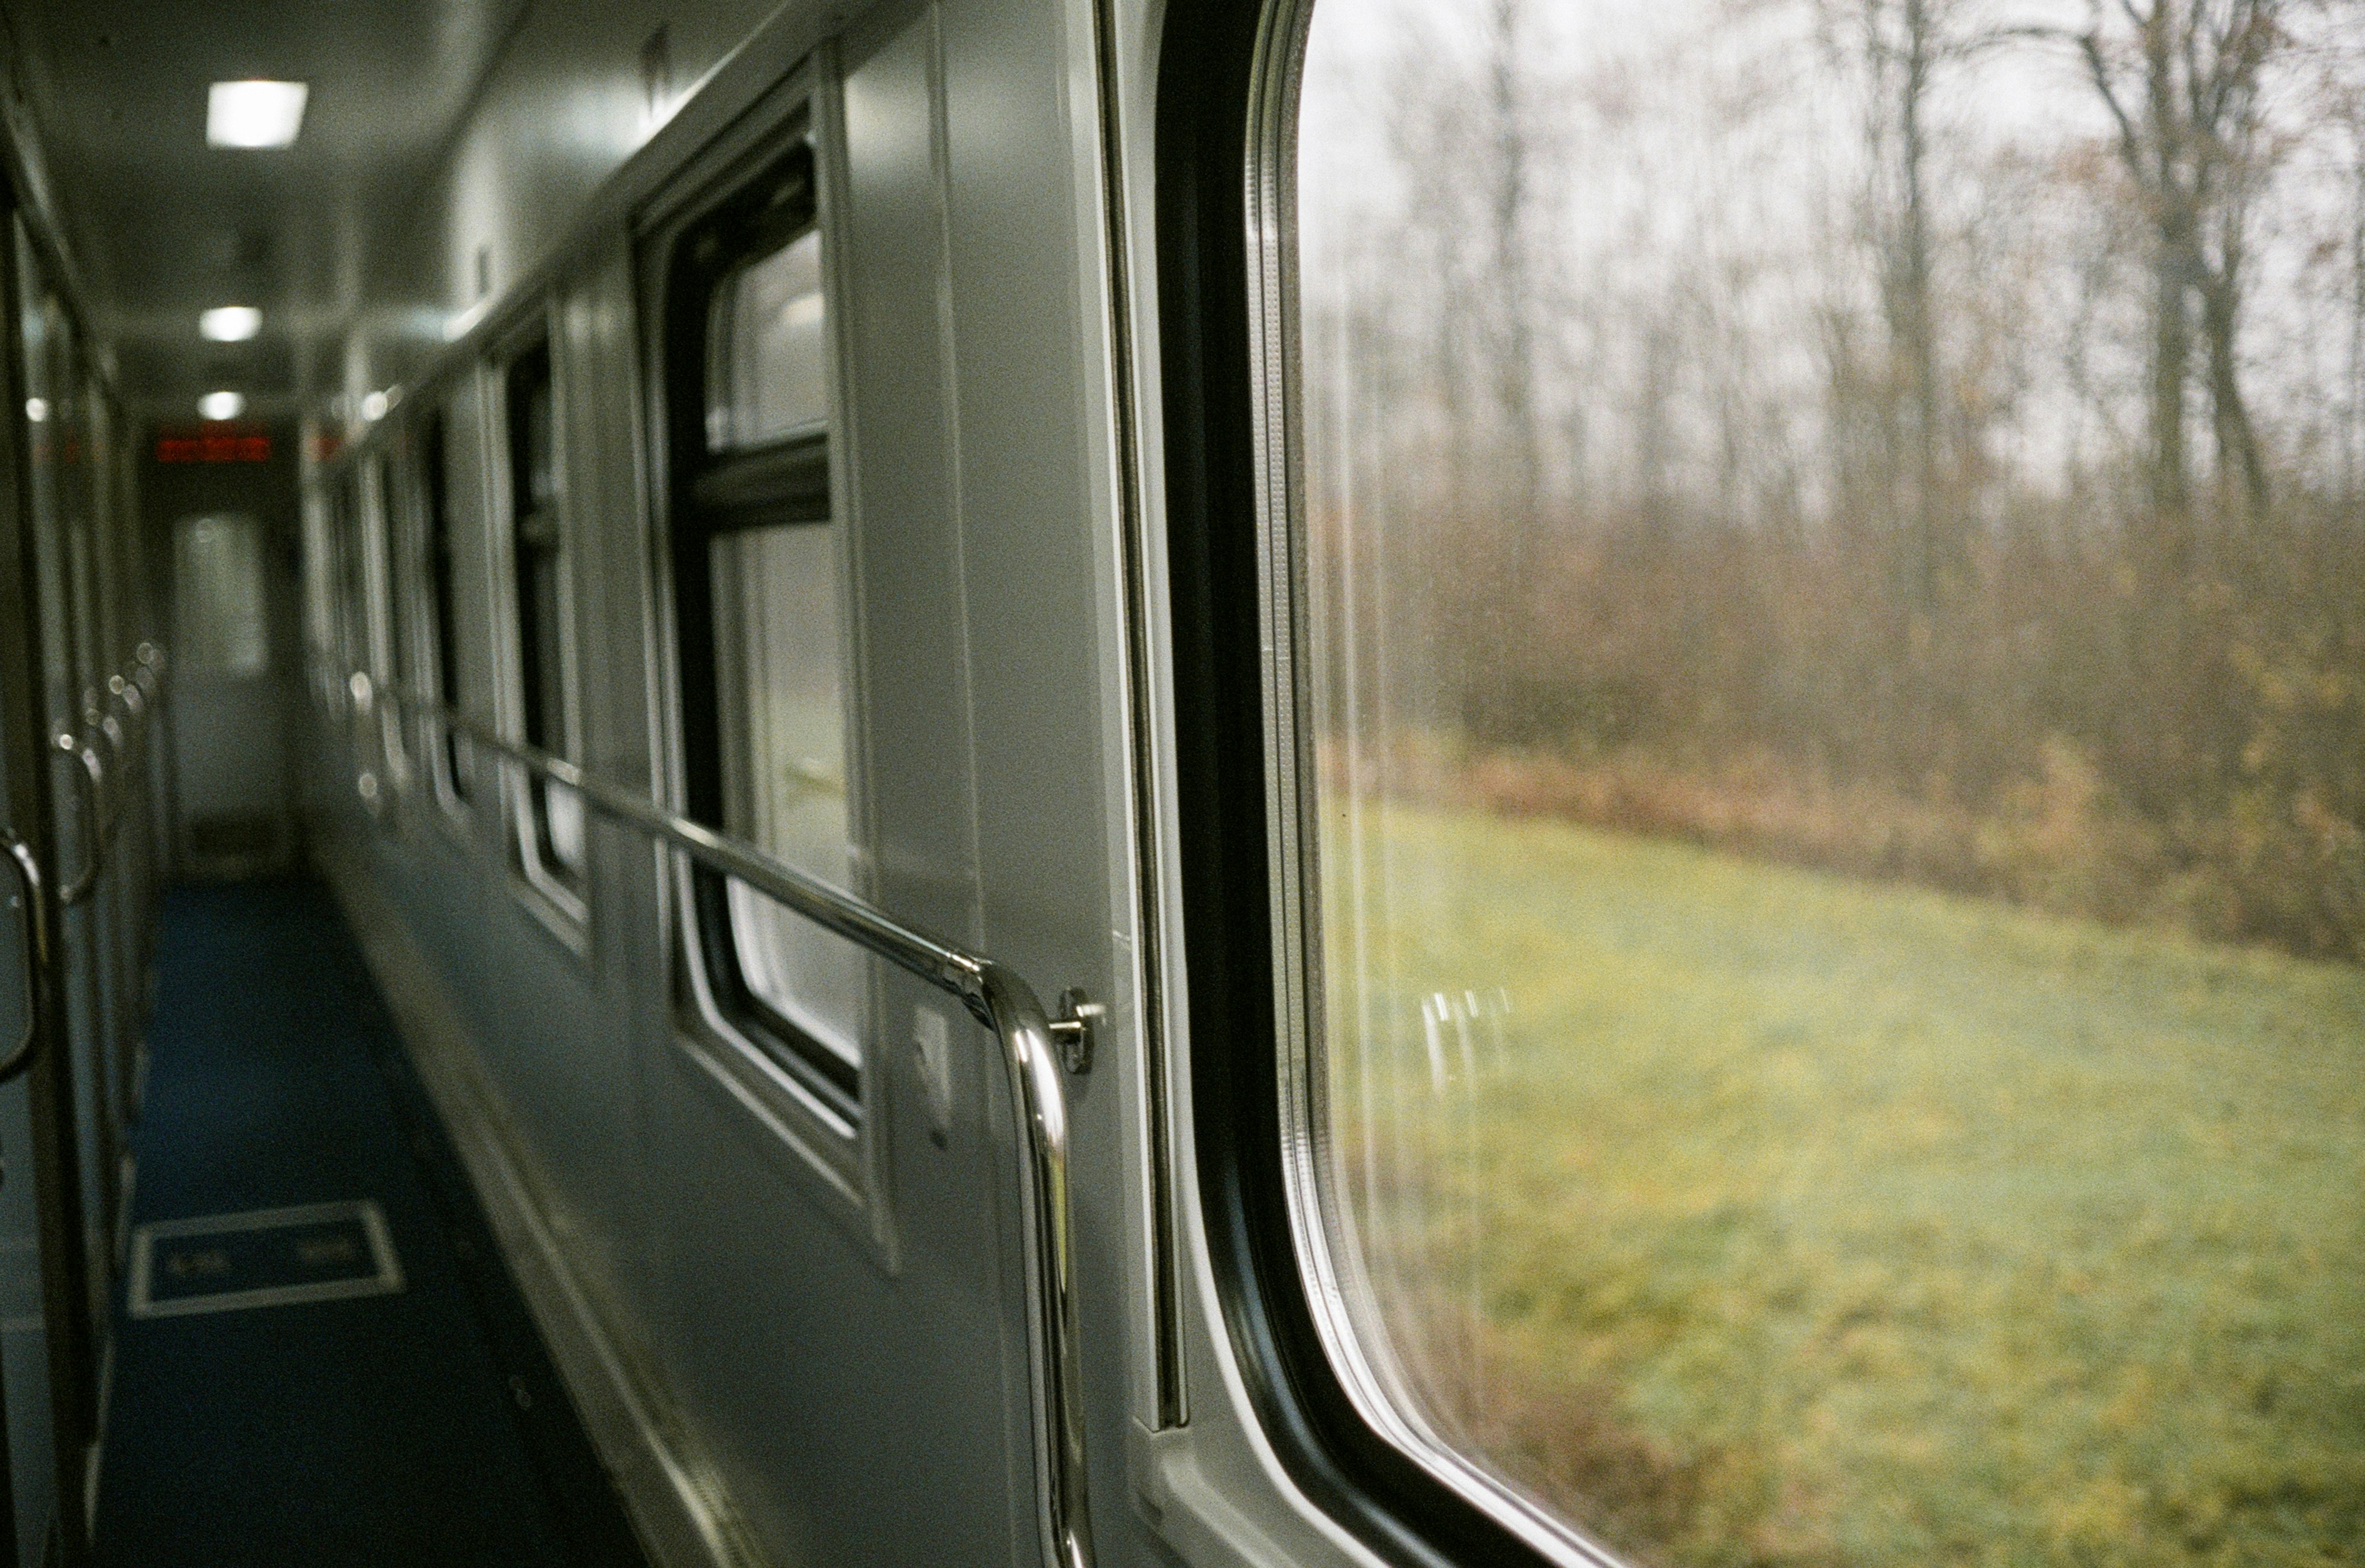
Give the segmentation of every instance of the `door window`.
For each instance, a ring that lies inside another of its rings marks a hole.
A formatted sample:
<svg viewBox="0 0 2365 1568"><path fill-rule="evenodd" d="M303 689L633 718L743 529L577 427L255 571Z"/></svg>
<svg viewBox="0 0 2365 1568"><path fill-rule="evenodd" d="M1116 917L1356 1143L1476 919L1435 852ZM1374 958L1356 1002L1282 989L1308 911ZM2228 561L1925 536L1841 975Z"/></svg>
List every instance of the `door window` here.
<svg viewBox="0 0 2365 1568"><path fill-rule="evenodd" d="M174 634L179 664L189 673L248 678L263 674L268 665L268 631L265 614L263 537L258 521L247 514L206 514L182 518L174 529Z"/></svg>

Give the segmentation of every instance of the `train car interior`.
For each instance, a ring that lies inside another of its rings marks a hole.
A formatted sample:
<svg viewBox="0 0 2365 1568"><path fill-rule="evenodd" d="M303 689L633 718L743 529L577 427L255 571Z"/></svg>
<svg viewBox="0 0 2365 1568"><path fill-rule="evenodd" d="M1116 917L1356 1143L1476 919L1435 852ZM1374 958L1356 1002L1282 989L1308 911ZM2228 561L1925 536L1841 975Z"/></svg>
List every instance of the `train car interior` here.
<svg viewBox="0 0 2365 1568"><path fill-rule="evenodd" d="M2365 17L2353 0L0 0L0 1568L2325 1568L2365 1562Z"/></svg>

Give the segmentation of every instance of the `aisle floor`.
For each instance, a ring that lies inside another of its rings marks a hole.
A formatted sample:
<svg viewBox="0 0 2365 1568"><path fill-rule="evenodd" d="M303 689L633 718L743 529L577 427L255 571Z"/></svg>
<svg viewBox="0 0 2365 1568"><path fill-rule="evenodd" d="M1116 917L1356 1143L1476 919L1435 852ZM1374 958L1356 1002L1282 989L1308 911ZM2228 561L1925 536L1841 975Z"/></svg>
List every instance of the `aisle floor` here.
<svg viewBox="0 0 2365 1568"><path fill-rule="evenodd" d="M640 1568L644 1562L409 1064L355 942L320 884L296 880L175 889L164 903L145 1109L135 1137L134 1228L151 1226L148 1316L132 1316L121 1291L99 1495L96 1551L101 1568L335 1568L408 1564ZM346 1206L199 1231L171 1224L328 1204ZM388 1275L360 1204L375 1204L398 1270L398 1287Z"/></svg>

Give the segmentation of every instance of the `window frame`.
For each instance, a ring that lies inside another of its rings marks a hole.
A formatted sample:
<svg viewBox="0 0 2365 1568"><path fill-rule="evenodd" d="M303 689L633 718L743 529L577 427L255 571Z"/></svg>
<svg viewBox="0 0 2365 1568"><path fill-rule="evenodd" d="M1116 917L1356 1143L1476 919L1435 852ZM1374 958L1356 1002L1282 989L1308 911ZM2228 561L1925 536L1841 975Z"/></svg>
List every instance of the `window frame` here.
<svg viewBox="0 0 2365 1568"><path fill-rule="evenodd" d="M658 608L667 784L675 810L724 833L722 682L716 666L710 542L720 533L701 512L754 498L695 494L702 473L753 475L775 464L826 479L813 523L835 522L842 531L835 587L840 608L849 832L856 870L846 890L864 898L869 820L860 757L866 714L858 678L861 627L853 568L856 530L845 351L846 303L835 193L842 183L835 80L826 50L685 172L674 194L642 213L636 236L648 396L653 581ZM866 958L858 1066L847 1072L842 1057L749 995L734 945L725 879L676 857L672 880L676 1015L686 1047L760 1106L762 1117L843 1198L860 1210L877 1155L867 1084L878 1071L879 965ZM717 284L807 231L820 233L827 429L718 455L708 453L709 328ZM732 217L800 147L811 149L811 216L729 250L694 260L688 250L701 232L732 227ZM801 448L819 461L792 461Z"/></svg>
<svg viewBox="0 0 2365 1568"><path fill-rule="evenodd" d="M488 357L483 366L485 474L495 526L488 531L499 641L497 661L497 719L500 734L574 762L581 757L583 723L572 527L567 502L560 335L546 299ZM589 807L583 804L584 867L578 879L563 868L551 847L547 782L517 762L504 759L499 769L507 858L532 906L578 956L587 957L591 898ZM534 715L538 693L529 689L542 649L527 647L530 635L543 628L529 623L520 524L524 517L548 515L553 531L556 579L555 624L547 629L556 656L557 714ZM521 508L521 409L513 404L520 369L540 357L549 397L552 495L544 507L529 513ZM529 716L540 716L549 733L538 739L529 734Z"/></svg>
<svg viewBox="0 0 2365 1568"><path fill-rule="evenodd" d="M1306 1046L1318 1022L1310 823L1313 771L1301 731L1304 622L1295 217L1296 96L1314 0L1175 0L1165 16L1157 97L1157 263L1177 818L1192 1104L1191 1147L1220 1317L1253 1415L1289 1478L1312 1503L1387 1562L1614 1565L1619 1562L1449 1450L1408 1440L1402 1411L1378 1405L1352 1340L1341 1345L1306 1110L1317 1085Z"/></svg>

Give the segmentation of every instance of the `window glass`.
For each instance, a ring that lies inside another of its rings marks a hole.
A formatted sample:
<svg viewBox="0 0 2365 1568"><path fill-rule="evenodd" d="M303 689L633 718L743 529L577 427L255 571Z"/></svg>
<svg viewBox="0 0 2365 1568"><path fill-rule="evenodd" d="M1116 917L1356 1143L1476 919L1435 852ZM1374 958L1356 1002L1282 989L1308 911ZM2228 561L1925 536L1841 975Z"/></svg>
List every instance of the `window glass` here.
<svg viewBox="0 0 2365 1568"><path fill-rule="evenodd" d="M812 143L801 135L684 231L671 248L669 297L676 405L677 565L682 640L686 773L692 812L835 888L861 890L849 782L844 528L832 496L827 332ZM708 996L733 1031L784 1065L834 1121L848 1125L858 1113L867 959L859 948L740 883L698 871L699 939Z"/></svg>
<svg viewBox="0 0 2365 1568"><path fill-rule="evenodd" d="M424 510L424 547L430 590L428 611L433 619L432 644L434 653L435 696L445 711L457 712L460 706L459 659L456 606L456 552L451 526L451 500L444 447L445 425L440 411L429 420L420 437L420 503ZM465 739L454 730L441 726L444 781L455 799L465 799L471 761Z"/></svg>
<svg viewBox="0 0 2365 1568"><path fill-rule="evenodd" d="M251 515L229 514L185 517L175 527L174 631L178 660L187 672L247 677L263 674L267 665L267 626L265 617L263 544L260 525Z"/></svg>
<svg viewBox="0 0 2365 1568"><path fill-rule="evenodd" d="M744 530L718 536L710 546L718 601L718 671L726 715L725 825L730 831L822 880L845 889L852 882L854 855L847 803L842 646L838 604L838 530L832 524L799 524ZM852 1066L857 1064L864 962L852 945L735 882L729 889L733 942L745 984L755 998Z"/></svg>
<svg viewBox="0 0 2365 1568"><path fill-rule="evenodd" d="M381 462L375 481L383 505L387 570L386 599L389 626L389 651L393 681L406 705L415 699L420 670L420 645L411 594L415 544L414 518L405 489L407 476Z"/></svg>
<svg viewBox="0 0 2365 1568"><path fill-rule="evenodd" d="M366 596L363 634L367 666L374 680L402 693L405 638L395 577L395 518L387 504L387 473L382 457L374 454L360 461L354 471L360 542L363 548L363 580ZM398 775L407 772L408 757L401 707L383 690L376 707L384 764Z"/></svg>
<svg viewBox="0 0 2365 1568"><path fill-rule="evenodd" d="M539 345L513 361L508 377L508 409L522 734L526 744L558 756L569 751L566 698L566 555L554 435L555 399L548 348ZM533 868L555 878L570 891L578 891L584 868L584 805L573 790L533 776L527 780L528 846Z"/></svg>
<svg viewBox="0 0 2365 1568"><path fill-rule="evenodd" d="M717 451L755 445L825 429L827 415L820 234L813 230L734 273L717 292L711 369L713 381L708 413L710 449Z"/></svg>
<svg viewBox="0 0 2365 1568"><path fill-rule="evenodd" d="M371 670L368 622L367 557L363 532L364 521L359 491L359 470L353 469L333 488L336 499L335 534L339 569L339 610L342 655L345 675Z"/></svg>
<svg viewBox="0 0 2365 1568"><path fill-rule="evenodd" d="M1307 1148L1332 1356L1370 1419L1507 1518L1546 1518L1653 1563L2292 1563L2348 1560L2365 1528L2365 192L2355 118L2365 33L2319 9L2201 6L1594 0L1318 0L1297 128L1302 599L1281 610L1308 700L1270 697L1298 734L1306 839Z"/></svg>

